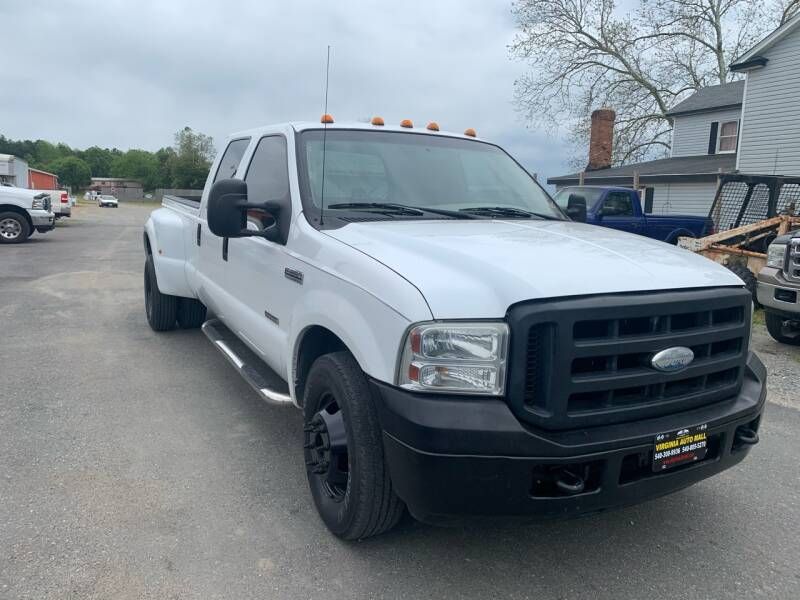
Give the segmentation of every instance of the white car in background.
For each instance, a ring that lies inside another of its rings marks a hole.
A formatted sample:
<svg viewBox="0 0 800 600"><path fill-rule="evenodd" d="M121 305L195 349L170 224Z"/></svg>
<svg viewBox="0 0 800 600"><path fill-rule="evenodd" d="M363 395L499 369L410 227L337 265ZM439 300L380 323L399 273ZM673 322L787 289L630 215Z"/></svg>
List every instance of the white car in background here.
<svg viewBox="0 0 800 600"><path fill-rule="evenodd" d="M118 201L116 197L112 195L101 194L97 196L98 206L101 207L109 207L118 208Z"/></svg>

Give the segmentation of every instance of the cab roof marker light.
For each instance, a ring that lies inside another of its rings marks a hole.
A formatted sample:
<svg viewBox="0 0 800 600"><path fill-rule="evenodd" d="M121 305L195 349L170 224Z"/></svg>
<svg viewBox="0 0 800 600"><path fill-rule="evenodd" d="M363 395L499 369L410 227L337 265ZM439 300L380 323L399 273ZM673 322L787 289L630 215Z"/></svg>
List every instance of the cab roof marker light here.
<svg viewBox="0 0 800 600"><path fill-rule="evenodd" d="M384 126L385 124L384 120L382 117L378 116L374 116L371 120L371 124L374 126Z"/></svg>
<svg viewBox="0 0 800 600"><path fill-rule="evenodd" d="M332 115L326 113L321 116L320 122L323 124L333 124L334 122Z"/></svg>
<svg viewBox="0 0 800 600"><path fill-rule="evenodd" d="M476 137L476 132L474 128L468 128L464 131L464 135L467 136L472 137Z"/></svg>
<svg viewBox="0 0 800 600"><path fill-rule="evenodd" d="M433 122L428 123L427 127L426 128L431 131L436 131L438 132L440 130L439 125L435 122L431 121Z"/></svg>
<svg viewBox="0 0 800 600"><path fill-rule="evenodd" d="M409 119L403 119L400 124L401 127L406 128L413 128L413 122Z"/></svg>

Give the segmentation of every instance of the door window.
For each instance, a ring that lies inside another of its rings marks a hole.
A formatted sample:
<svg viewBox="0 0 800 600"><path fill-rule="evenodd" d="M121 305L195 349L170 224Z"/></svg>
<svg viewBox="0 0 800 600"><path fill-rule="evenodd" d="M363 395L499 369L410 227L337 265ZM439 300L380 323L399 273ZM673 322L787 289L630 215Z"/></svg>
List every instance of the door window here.
<svg viewBox="0 0 800 600"><path fill-rule="evenodd" d="M631 196L628 192L610 192L604 202L602 212L603 216L633 216L633 210Z"/></svg>
<svg viewBox="0 0 800 600"><path fill-rule="evenodd" d="M254 209L248 210L247 219L247 227L253 229L263 229L276 223L284 233L283 238L283 244L285 242L291 217L291 204L287 160L286 139L282 136L270 136L261 139L258 144L245 176L245 180L248 185L248 202L253 203L273 202L278 204L280 208L276 214L271 214L262 209Z"/></svg>
<svg viewBox="0 0 800 600"><path fill-rule="evenodd" d="M247 138L245 139L234 140L229 143L224 153L214 178L214 183L219 180L233 178L251 139Z"/></svg>

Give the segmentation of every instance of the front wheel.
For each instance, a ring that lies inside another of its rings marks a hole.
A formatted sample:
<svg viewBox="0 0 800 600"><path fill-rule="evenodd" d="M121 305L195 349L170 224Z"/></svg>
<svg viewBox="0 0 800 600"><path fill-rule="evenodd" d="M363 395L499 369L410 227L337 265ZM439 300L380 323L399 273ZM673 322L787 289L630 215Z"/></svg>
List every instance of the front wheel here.
<svg viewBox="0 0 800 600"><path fill-rule="evenodd" d="M765 319L767 330L772 338L781 343L792 345L800 345L800 321L795 322L784 318L780 315L765 310Z"/></svg>
<svg viewBox="0 0 800 600"><path fill-rule="evenodd" d="M24 242L29 236L31 232L27 220L21 215L15 212L4 212L0 214L0 243L12 244Z"/></svg>
<svg viewBox="0 0 800 600"><path fill-rule="evenodd" d="M309 484L314 503L325 525L338 537L349 540L362 539L385 532L396 525L403 513L404 505L394 492L384 457L381 429L365 375L349 352L337 352L319 357L311 367L305 387L304 400L304 454Z"/></svg>

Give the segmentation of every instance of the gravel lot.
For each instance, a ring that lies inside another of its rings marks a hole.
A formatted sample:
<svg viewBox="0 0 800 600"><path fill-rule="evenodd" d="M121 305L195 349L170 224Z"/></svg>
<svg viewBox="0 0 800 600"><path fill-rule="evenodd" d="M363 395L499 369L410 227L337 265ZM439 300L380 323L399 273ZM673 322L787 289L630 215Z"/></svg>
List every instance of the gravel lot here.
<svg viewBox="0 0 800 600"><path fill-rule="evenodd" d="M639 506L576 520L525 525L439 529L406 520L396 532L361 543L343 543L329 535L316 516L307 490L300 447L300 413L264 405L197 330L158 335L147 328L142 302L142 225L153 206L122 205L118 210L78 205L73 218L24 245L0 247L0 588L0 599L137 598L509 598L707 599L755 597L797 599L800 586L800 470L796 461L800 451L800 351L774 343L757 324L753 344L770 370L770 401L760 443L742 465L680 493Z"/></svg>

